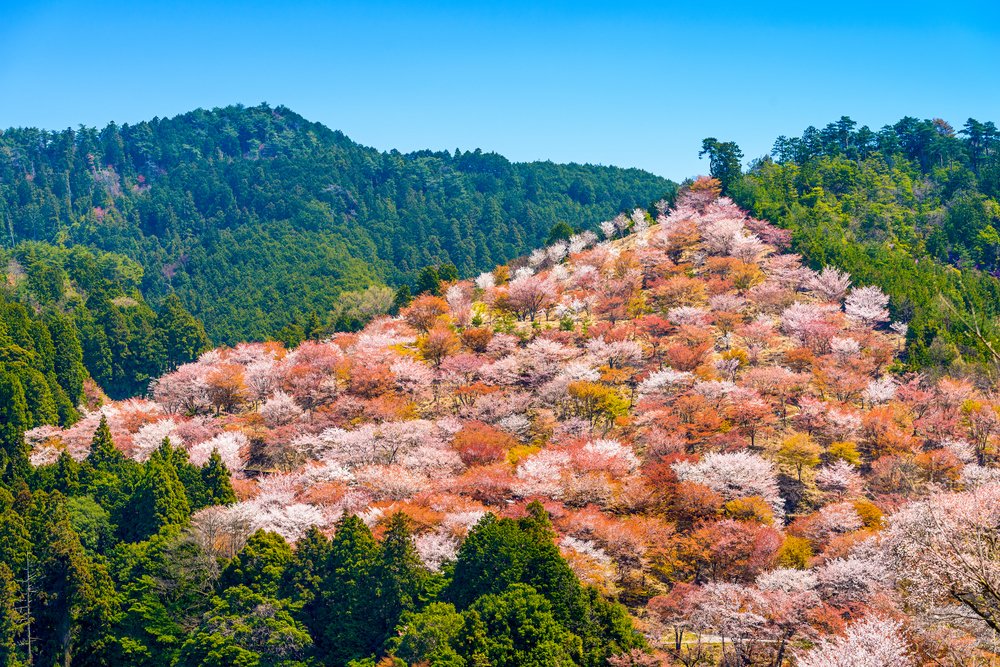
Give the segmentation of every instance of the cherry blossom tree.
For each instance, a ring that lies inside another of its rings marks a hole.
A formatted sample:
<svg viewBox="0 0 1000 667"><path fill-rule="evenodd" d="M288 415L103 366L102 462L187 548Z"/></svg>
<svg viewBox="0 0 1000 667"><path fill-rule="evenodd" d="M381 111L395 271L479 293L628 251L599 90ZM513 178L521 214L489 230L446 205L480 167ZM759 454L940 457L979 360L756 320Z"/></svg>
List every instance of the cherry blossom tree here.
<svg viewBox="0 0 1000 667"><path fill-rule="evenodd" d="M843 299L851 285L851 279L849 274L830 266L825 266L821 271L811 277L807 285L827 302L834 302L838 303Z"/></svg>
<svg viewBox="0 0 1000 667"><path fill-rule="evenodd" d="M279 391L271 396L261 407L259 411L266 424L271 427L286 425L300 418L303 413L302 409L289 394Z"/></svg>
<svg viewBox="0 0 1000 667"><path fill-rule="evenodd" d="M512 311L521 319L528 318L534 320L537 314L555 305L558 299L558 288L552 280L546 277L537 275L531 275L513 279L508 285L507 297Z"/></svg>
<svg viewBox="0 0 1000 667"><path fill-rule="evenodd" d="M682 461L674 464L673 467L679 479L705 485L728 500L756 496L762 498L772 506L776 516L784 516L784 502L779 492L773 465L759 455L744 451L728 453L709 453L696 463Z"/></svg>
<svg viewBox="0 0 1000 667"><path fill-rule="evenodd" d="M910 655L909 647L901 635L901 624L897 621L872 617L867 617L848 626L847 632L841 637L822 639L809 651L801 655L798 660L799 667L909 667L915 664Z"/></svg>
<svg viewBox="0 0 1000 667"><path fill-rule="evenodd" d="M878 287L870 286L853 289L845 300L845 311L848 317L867 326L871 326L889 320L889 312L887 308L890 299Z"/></svg>

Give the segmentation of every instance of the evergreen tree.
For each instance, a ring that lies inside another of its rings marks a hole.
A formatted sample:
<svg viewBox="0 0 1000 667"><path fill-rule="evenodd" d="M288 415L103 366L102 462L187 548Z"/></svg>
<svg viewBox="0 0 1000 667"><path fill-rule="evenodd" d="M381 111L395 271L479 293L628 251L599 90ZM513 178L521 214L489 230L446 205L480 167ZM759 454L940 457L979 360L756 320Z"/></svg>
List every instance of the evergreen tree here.
<svg viewBox="0 0 1000 667"><path fill-rule="evenodd" d="M0 665L7 667L16 667L26 664L18 650L20 636L26 626L27 621L20 609L22 598L22 592L15 579L14 574L6 563L0 562Z"/></svg>
<svg viewBox="0 0 1000 667"><path fill-rule="evenodd" d="M325 325L322 323L316 311L313 310L309 312L304 328L304 332L307 339L312 340L318 340L322 338L326 329Z"/></svg>
<svg viewBox="0 0 1000 667"><path fill-rule="evenodd" d="M58 424L60 420L55 401L45 375L36 369L26 368L19 375L24 391L30 426L32 428L45 424Z"/></svg>
<svg viewBox="0 0 1000 667"><path fill-rule="evenodd" d="M444 263L438 267L437 272L439 281L444 282L456 282L459 278L459 273L457 267L452 263Z"/></svg>
<svg viewBox="0 0 1000 667"><path fill-rule="evenodd" d="M78 492L80 484L79 480L80 464L73 459L66 451L60 453L55 465L53 488L63 494L68 496L73 495Z"/></svg>
<svg viewBox="0 0 1000 667"><path fill-rule="evenodd" d="M281 587L281 596L292 600L298 610L297 615L315 637L320 636L330 619L326 618L322 600L322 588L326 579L331 549L331 543L316 526L312 526L301 539L296 542L294 554L291 561L285 569Z"/></svg>
<svg viewBox="0 0 1000 667"><path fill-rule="evenodd" d="M40 594L32 609L34 634L38 637L36 660L39 665L69 665L73 660L85 664L90 660L99 661L97 657L107 648L112 612L117 602L113 584L104 565L95 562L88 556L71 524L61 494L56 492L49 496L39 493L34 505L32 538L38 559L38 588Z"/></svg>
<svg viewBox="0 0 1000 667"><path fill-rule="evenodd" d="M422 269L417 278L415 293L418 295L428 293L436 296L440 296L441 279L437 268L433 266L427 266Z"/></svg>
<svg viewBox="0 0 1000 667"><path fill-rule="evenodd" d="M385 639L393 631L403 613L414 611L419 603L427 581L427 573L413 544L407 518L403 513L398 512L390 518L387 530L380 547L379 559L373 574L378 587L377 611Z"/></svg>
<svg viewBox="0 0 1000 667"><path fill-rule="evenodd" d="M29 424L28 411L23 387L17 376L10 372L0 365L0 481L10 481L16 478L25 478L29 472L28 455L29 451L23 435Z"/></svg>
<svg viewBox="0 0 1000 667"><path fill-rule="evenodd" d="M181 447L173 447L168 438L164 438L158 451L163 460L169 462L173 467L184 490L191 512L196 511L211 504L204 483L201 468L191 463L186 450Z"/></svg>
<svg viewBox="0 0 1000 667"><path fill-rule="evenodd" d="M408 284L404 283L397 289L393 303L393 311L397 312L401 309L409 305L412 300L412 295L410 287Z"/></svg>
<svg viewBox="0 0 1000 667"><path fill-rule="evenodd" d="M125 459L121 451L115 447L106 416L102 414L100 421L91 442L91 446L86 461L93 469L106 472L117 473Z"/></svg>
<svg viewBox="0 0 1000 667"><path fill-rule="evenodd" d="M143 475L128 504L129 519L118 523L124 538L133 541L139 541L156 533L166 526L186 524L191 513L186 491L178 476L174 463L165 455L162 448L155 451L144 466Z"/></svg>
<svg viewBox="0 0 1000 667"><path fill-rule="evenodd" d="M198 627L188 636L173 664L177 667L302 667L313 645L310 635L292 616L287 602L264 596L245 586L236 586L226 590L212 600L212 607Z"/></svg>
<svg viewBox="0 0 1000 667"><path fill-rule="evenodd" d="M569 632L555 617L549 600L526 584L514 584L499 594L486 595L477 599L466 614L467 621L464 630L464 650L472 664L487 664L497 667L542 667L552 665L573 665L582 663L583 652L581 639Z"/></svg>
<svg viewBox="0 0 1000 667"><path fill-rule="evenodd" d="M204 495L204 502L199 506L218 505L229 505L238 501L231 483L231 474L217 450L213 450L207 463L200 469L200 473Z"/></svg>
<svg viewBox="0 0 1000 667"><path fill-rule="evenodd" d="M713 137L704 139L699 157L708 155L710 160L710 173L712 177L718 179L722 185L723 194L729 194L731 189L739 180L742 173L742 162L743 154L738 145L733 142L721 142Z"/></svg>
<svg viewBox="0 0 1000 667"><path fill-rule="evenodd" d="M323 617L330 620L320 635L315 637L320 659L330 664L342 665L352 660L368 657L378 649L382 635L377 612L377 591L373 572L379 559L379 548L367 526L357 517L352 515L341 520L332 539L323 590Z"/></svg>
<svg viewBox="0 0 1000 667"><path fill-rule="evenodd" d="M68 316L53 313L48 320L48 327L52 337L54 348L54 370L60 386L64 389L69 399L74 405L79 404L83 397L83 387L87 374L86 370L83 364L83 355L78 333L74 324Z"/></svg>
<svg viewBox="0 0 1000 667"><path fill-rule="evenodd" d="M171 292L164 300L156 320L156 325L168 368L195 360L201 353L210 348L210 342L203 325L185 309L176 293Z"/></svg>
<svg viewBox="0 0 1000 667"><path fill-rule="evenodd" d="M292 560L292 551L287 542L277 533L258 530L248 540L246 544L222 572L220 584L223 589L238 586L245 586L268 597L277 597L285 570Z"/></svg>
<svg viewBox="0 0 1000 667"><path fill-rule="evenodd" d="M559 240L566 241L575 233L572 227L564 221L558 221L551 229L545 243L546 246L551 245Z"/></svg>

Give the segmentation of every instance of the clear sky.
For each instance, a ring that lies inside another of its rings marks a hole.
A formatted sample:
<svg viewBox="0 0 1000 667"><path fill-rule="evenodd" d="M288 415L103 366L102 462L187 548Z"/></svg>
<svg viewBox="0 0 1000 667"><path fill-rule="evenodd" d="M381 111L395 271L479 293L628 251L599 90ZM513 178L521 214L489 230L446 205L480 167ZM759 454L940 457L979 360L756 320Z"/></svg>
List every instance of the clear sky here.
<svg viewBox="0 0 1000 667"><path fill-rule="evenodd" d="M842 2L553 2L318 2L45 2L0 3L0 127L35 126L51 129L141 120L234 103L283 105L379 149L481 149L499 152L515 160L549 159L640 167L676 179L708 170L696 155L704 136L739 142L749 159L767 152L778 134L798 134L809 124L820 126L845 115L876 128L905 116L942 117L959 127L968 116L1000 122L1000 2L890 2L846 0Z"/></svg>

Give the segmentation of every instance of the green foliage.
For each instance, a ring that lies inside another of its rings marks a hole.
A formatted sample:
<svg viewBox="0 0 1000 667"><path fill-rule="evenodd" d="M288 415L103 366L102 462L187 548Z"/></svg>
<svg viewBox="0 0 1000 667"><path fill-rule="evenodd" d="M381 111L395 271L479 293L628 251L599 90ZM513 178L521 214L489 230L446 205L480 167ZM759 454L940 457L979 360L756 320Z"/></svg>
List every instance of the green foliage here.
<svg viewBox="0 0 1000 667"><path fill-rule="evenodd" d="M582 644L580 638L569 632L555 617L549 600L529 586L515 583L500 594L484 595L476 600L467 613L463 639L473 664L489 664L498 667L544 667L560 665L572 666L582 663Z"/></svg>
<svg viewBox="0 0 1000 667"><path fill-rule="evenodd" d="M856 285L875 284L890 296L892 318L909 323L906 362L914 369L1000 362L996 319L1000 314L1000 282L994 276L1000 268L1000 202L1000 165L997 136L983 124L970 119L958 137L945 121L906 118L875 133L845 117L821 130L809 128L801 138L778 138L771 158L757 161L730 193L740 205L792 232L793 246L814 267L829 264L850 272Z"/></svg>
<svg viewBox="0 0 1000 667"><path fill-rule="evenodd" d="M231 474L217 451L213 450L208 462L200 470L202 496L195 505L200 508L211 505L228 505L236 502L237 498L231 483Z"/></svg>
<svg viewBox="0 0 1000 667"><path fill-rule="evenodd" d="M180 667L293 667L306 664L301 660L306 657L312 643L309 634L303 626L295 621L286 602L262 595L241 585L225 590L223 594L213 599L212 607L198 628L184 643L174 664Z"/></svg>
<svg viewBox="0 0 1000 667"><path fill-rule="evenodd" d="M270 597L276 596L285 571L292 559L292 550L281 536L275 533L259 530L250 537L247 543L222 572L221 583L223 587L244 586Z"/></svg>
<svg viewBox="0 0 1000 667"><path fill-rule="evenodd" d="M468 662L460 655L462 631L465 625L465 617L456 611L453 604L441 602L433 602L418 613L407 613L400 620L401 633L391 639L389 647L394 654L410 665L422 662L450 667L464 667Z"/></svg>
<svg viewBox="0 0 1000 667"><path fill-rule="evenodd" d="M565 221L558 221L551 229L545 243L546 245L550 245L560 240L565 241L569 239L576 231Z"/></svg>
<svg viewBox="0 0 1000 667"><path fill-rule="evenodd" d="M699 158L708 154L710 162L710 175L719 180L724 194L730 194L730 188L739 181L741 175L743 154L738 145L733 142L719 142L714 136L703 140L702 149L699 154Z"/></svg>
<svg viewBox="0 0 1000 667"><path fill-rule="evenodd" d="M22 435L29 425L28 410L23 387L17 376L0 369L0 481L11 481L15 476L24 477L28 471L28 447Z"/></svg>
<svg viewBox="0 0 1000 667"><path fill-rule="evenodd" d="M156 320L156 324L164 353L171 364L183 364L194 360L211 346L203 325L184 308L178 296L171 292L164 300Z"/></svg>
<svg viewBox="0 0 1000 667"><path fill-rule="evenodd" d="M25 615L19 611L22 600L20 588L14 578L14 574L6 563L0 562L0 665L15 667L24 663L19 660L17 648L18 640L26 625Z"/></svg>
<svg viewBox="0 0 1000 667"><path fill-rule="evenodd" d="M125 257L80 246L57 246L35 241L24 241L9 251L0 251L0 266L6 266L5 288L0 291L0 318L6 321L0 329L0 360L23 363L22 373L32 373L21 378L26 390L34 393L40 403L35 419L40 423L69 423L78 418L76 411L88 375L113 397L131 396L146 389L148 380L193 357L208 346L203 329L175 298L168 295L159 315L147 304L142 295L142 267ZM58 417L51 416L53 405Z"/></svg>
<svg viewBox="0 0 1000 667"><path fill-rule="evenodd" d="M331 544L324 575L322 612L316 622L322 623L314 635L321 658L333 664L343 664L351 660L367 657L378 649L382 634L376 609L377 591L373 575L379 556L379 548L367 526L357 516L349 516L339 522Z"/></svg>
<svg viewBox="0 0 1000 667"><path fill-rule="evenodd" d="M191 511L187 490L181 481L169 442L165 441L164 446L154 451L144 466L143 474L127 505L128 520L119 520L119 527L123 538L132 541L140 541L158 532L166 526L183 525L188 521Z"/></svg>
<svg viewBox="0 0 1000 667"><path fill-rule="evenodd" d="M413 279L421 267L454 265L461 276L492 268L542 244L557 220L573 220L588 229L620 212L673 194L675 184L636 169L542 163L516 164L496 154L465 152L380 153L282 107L252 107L228 107L130 125L48 132L17 127L0 134L0 211L15 242L67 243L121 254L110 256L85 248L64 261L37 250L40 261L28 266L28 287L42 304L61 302L77 293L93 298L98 293L133 298L135 306L116 306L123 318L113 325L129 344L108 356L111 321L97 316L84 341L88 368L104 387L108 375L119 378L112 366L156 364L135 341L145 334L132 312L146 307L129 288L136 286L154 303L174 292L217 342L271 338L315 312L323 319L336 307L339 294L377 284L401 284ZM167 363L178 363L193 347L171 335L158 336L154 320L153 338L167 348ZM164 331L178 331L164 322Z"/></svg>

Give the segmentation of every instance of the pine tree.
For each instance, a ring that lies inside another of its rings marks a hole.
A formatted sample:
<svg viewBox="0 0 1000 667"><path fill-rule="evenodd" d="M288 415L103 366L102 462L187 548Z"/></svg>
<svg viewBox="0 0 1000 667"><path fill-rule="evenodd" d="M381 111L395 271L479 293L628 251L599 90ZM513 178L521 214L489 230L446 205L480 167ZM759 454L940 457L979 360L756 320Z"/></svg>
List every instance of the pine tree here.
<svg viewBox="0 0 1000 667"><path fill-rule="evenodd" d="M276 597L286 568L293 559L292 551L285 539L276 533L258 530L248 540L246 544L232 560L222 573L219 586L223 589L242 585L268 597Z"/></svg>
<svg viewBox="0 0 1000 667"><path fill-rule="evenodd" d="M54 348L54 370L60 386L64 389L69 399L74 405L79 404L83 396L83 387L87 374L83 361L82 348L75 325L68 316L54 314L49 318L48 327L52 337Z"/></svg>
<svg viewBox="0 0 1000 667"><path fill-rule="evenodd" d="M196 511L211 504L208 499L207 492L204 486L201 468L191 463L186 450L180 447L173 447L168 438L164 438L159 449L161 457L172 465L183 487L191 512Z"/></svg>
<svg viewBox="0 0 1000 667"><path fill-rule="evenodd" d="M24 389L26 402L28 409L31 428L45 424L56 424L59 420L59 414L50 388L45 376L36 369L26 369L18 375Z"/></svg>
<svg viewBox="0 0 1000 667"><path fill-rule="evenodd" d="M49 495L38 492L32 512L32 539L38 559L38 604L32 608L38 640L37 665L69 665L75 659L84 664L93 659L107 638L113 609L116 603L114 587L105 567L88 556L70 522L63 497L57 492Z"/></svg>
<svg viewBox="0 0 1000 667"><path fill-rule="evenodd" d="M404 283L397 289L393 303L393 312L396 313L401 309L409 305L412 300L412 293L409 285Z"/></svg>
<svg viewBox="0 0 1000 667"><path fill-rule="evenodd" d="M426 266L418 275L415 293L420 294L429 293L436 296L440 296L440 292L441 280L437 268L432 266Z"/></svg>
<svg viewBox="0 0 1000 667"><path fill-rule="evenodd" d="M165 298L156 321L156 327L161 337L161 343L169 368L192 361L211 346L203 325L185 309L179 297L173 291Z"/></svg>
<svg viewBox="0 0 1000 667"><path fill-rule="evenodd" d="M90 450L86 460L95 470L104 472L117 473L125 459L124 455L115 447L106 416L102 415L92 440Z"/></svg>
<svg viewBox="0 0 1000 667"><path fill-rule="evenodd" d="M357 517L352 515L341 520L332 540L323 591L324 616L330 621L320 636L314 637L322 659L327 663L342 664L371 655L378 647L381 635L376 608L376 590L373 572L379 557L379 548L367 526Z"/></svg>
<svg viewBox="0 0 1000 667"><path fill-rule="evenodd" d="M309 312L304 328L305 335L308 340L318 340L322 338L325 328L316 311L313 310Z"/></svg>
<svg viewBox="0 0 1000 667"><path fill-rule="evenodd" d="M0 665L14 667L25 663L19 659L19 653L17 649L18 640L26 625L26 619L20 609L20 602L22 598L22 593L15 579L14 572L4 563L0 561Z"/></svg>
<svg viewBox="0 0 1000 667"><path fill-rule="evenodd" d="M79 489L79 478L80 464L75 461L66 451L63 451L57 460L54 473L53 488L59 491L65 495L74 495Z"/></svg>
<svg viewBox="0 0 1000 667"><path fill-rule="evenodd" d="M374 574L378 589L377 611L385 639L393 631L403 613L415 611L427 581L427 573L413 544L407 518L403 513L397 512L391 518L380 548L379 558Z"/></svg>
<svg viewBox="0 0 1000 667"><path fill-rule="evenodd" d="M207 463L200 469L200 473L205 499L205 506L212 505L229 505L238 501L231 483L231 474L217 450L213 450Z"/></svg>
<svg viewBox="0 0 1000 667"><path fill-rule="evenodd" d="M170 525L183 525L189 520L191 512L186 491L178 476L176 468L162 448L155 451L145 465L143 475L128 504L131 520L120 526L124 537L133 541L140 541L158 532L164 527Z"/></svg>
<svg viewBox="0 0 1000 667"><path fill-rule="evenodd" d="M317 630L323 627L327 621L320 618L321 608L319 602L331 552L331 542L316 526L312 526L301 539L296 542L293 558L284 572L281 590L282 597L292 599L300 609L300 617L315 637L319 634Z"/></svg>
<svg viewBox="0 0 1000 667"><path fill-rule="evenodd" d="M23 435L29 424L27 406L23 387L17 376L0 368L0 480L9 481L16 478L25 478L29 472L28 455L29 451Z"/></svg>

